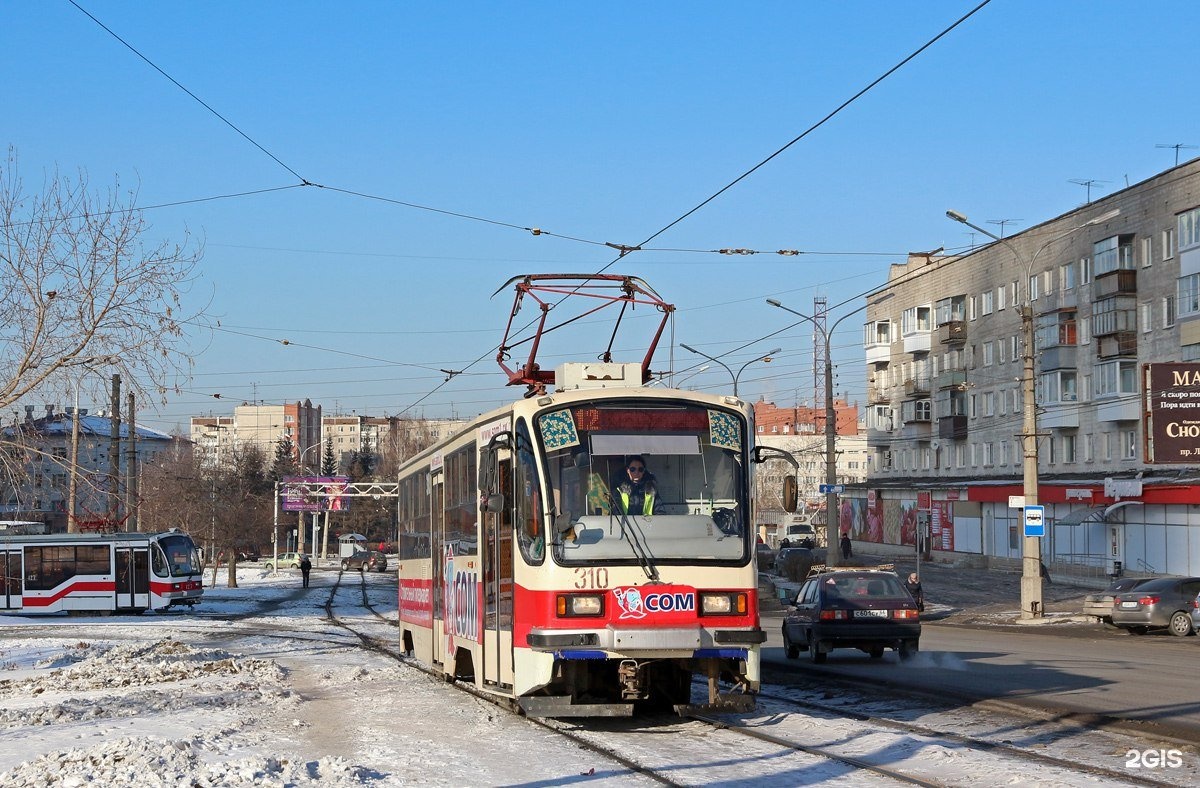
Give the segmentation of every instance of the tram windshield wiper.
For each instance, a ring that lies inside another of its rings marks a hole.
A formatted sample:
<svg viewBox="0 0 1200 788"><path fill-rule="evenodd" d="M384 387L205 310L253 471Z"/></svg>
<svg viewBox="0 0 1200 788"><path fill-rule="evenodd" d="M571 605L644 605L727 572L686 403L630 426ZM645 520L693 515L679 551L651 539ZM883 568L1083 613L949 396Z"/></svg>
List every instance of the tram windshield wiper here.
<svg viewBox="0 0 1200 788"><path fill-rule="evenodd" d="M646 543L645 533L637 522L636 517L626 512L618 512L619 516L619 520L621 537L630 544L631 548L641 567L649 580L656 583L659 579L659 574L653 561L653 557Z"/></svg>

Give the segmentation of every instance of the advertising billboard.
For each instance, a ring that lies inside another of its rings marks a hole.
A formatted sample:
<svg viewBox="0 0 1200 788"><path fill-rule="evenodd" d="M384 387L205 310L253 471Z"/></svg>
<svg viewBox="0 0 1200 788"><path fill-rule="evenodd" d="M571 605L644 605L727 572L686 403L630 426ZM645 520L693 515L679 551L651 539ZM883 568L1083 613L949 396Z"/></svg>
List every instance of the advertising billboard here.
<svg viewBox="0 0 1200 788"><path fill-rule="evenodd" d="M1142 409L1144 424L1144 455L1146 463L1200 465L1200 363L1182 363L1156 363L1143 365Z"/></svg>
<svg viewBox="0 0 1200 788"><path fill-rule="evenodd" d="M348 508L348 500L344 495L345 488L349 481L349 477L285 477L280 484L281 504L281 511L298 512L343 511Z"/></svg>

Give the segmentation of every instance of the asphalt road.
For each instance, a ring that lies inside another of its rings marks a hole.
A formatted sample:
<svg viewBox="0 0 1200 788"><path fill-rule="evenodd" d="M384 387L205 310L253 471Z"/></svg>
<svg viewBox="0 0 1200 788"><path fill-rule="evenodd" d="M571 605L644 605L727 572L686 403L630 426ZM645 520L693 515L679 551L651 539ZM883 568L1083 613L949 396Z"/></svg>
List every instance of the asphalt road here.
<svg viewBox="0 0 1200 788"><path fill-rule="evenodd" d="M919 657L901 664L893 651L877 662L856 650L834 650L824 666L814 666L805 659L786 660L780 634L781 614L766 613L762 621L770 636L763 650L763 662L797 671L823 671L943 697L1004 702L1024 708L1077 719L1088 725L1110 724L1200 745L1200 638L1152 634L1140 637L1090 624L1055 625L1052 633L1025 626L970 626L924 623Z"/></svg>

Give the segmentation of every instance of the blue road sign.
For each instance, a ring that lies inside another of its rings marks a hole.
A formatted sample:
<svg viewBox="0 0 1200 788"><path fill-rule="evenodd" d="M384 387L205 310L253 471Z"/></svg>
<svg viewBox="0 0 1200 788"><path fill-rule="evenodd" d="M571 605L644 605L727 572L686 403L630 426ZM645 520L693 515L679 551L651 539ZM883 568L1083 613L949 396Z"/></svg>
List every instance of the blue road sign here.
<svg viewBox="0 0 1200 788"><path fill-rule="evenodd" d="M1028 505L1024 507L1024 536L1029 537L1041 537L1045 536L1044 506L1040 505Z"/></svg>

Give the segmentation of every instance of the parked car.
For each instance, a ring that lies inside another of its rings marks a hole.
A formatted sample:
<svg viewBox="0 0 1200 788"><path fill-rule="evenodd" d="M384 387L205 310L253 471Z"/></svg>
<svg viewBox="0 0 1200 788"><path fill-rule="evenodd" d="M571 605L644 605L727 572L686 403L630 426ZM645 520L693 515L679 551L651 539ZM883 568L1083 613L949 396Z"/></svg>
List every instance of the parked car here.
<svg viewBox="0 0 1200 788"><path fill-rule="evenodd" d="M1096 617L1101 623L1112 624L1112 611L1115 594L1120 592L1131 591L1154 578L1117 578L1103 591L1087 595L1083 604L1083 614Z"/></svg>
<svg viewBox="0 0 1200 788"><path fill-rule="evenodd" d="M785 653L789 659L797 659L801 651L807 651L812 663L823 664L830 650L838 648L854 648L864 651L874 660L882 657L886 648L895 649L903 661L918 652L921 624L916 603L896 574L888 571L860 569L831 571L814 575L805 581L787 611L782 628Z"/></svg>
<svg viewBox="0 0 1200 788"><path fill-rule="evenodd" d="M278 555L277 563L279 568L299 568L300 564L300 554L293 552L283 553ZM269 571L274 570L276 565L276 559L272 557L265 559L264 568Z"/></svg>
<svg viewBox="0 0 1200 788"><path fill-rule="evenodd" d="M797 582L803 581L816 561L812 550L804 547L788 547L779 551L775 560L775 566L778 573L790 581Z"/></svg>
<svg viewBox="0 0 1200 788"><path fill-rule="evenodd" d="M343 558L341 562L341 569L345 571L356 569L361 572L366 570L382 572L387 570L387 560L385 555L378 551L373 550L368 552L361 552L351 556Z"/></svg>
<svg viewBox="0 0 1200 788"><path fill-rule="evenodd" d="M775 565L776 553L770 546L760 541L756 546L756 552L759 571L772 569Z"/></svg>
<svg viewBox="0 0 1200 788"><path fill-rule="evenodd" d="M1141 635L1152 629L1167 628L1173 634L1180 637L1194 634L1192 619L1193 604L1200 591L1200 577L1156 578L1132 590L1115 593L1111 617L1113 625L1127 630L1132 634Z"/></svg>

